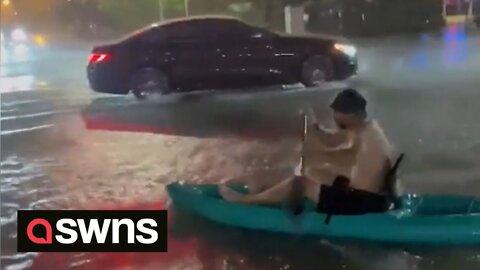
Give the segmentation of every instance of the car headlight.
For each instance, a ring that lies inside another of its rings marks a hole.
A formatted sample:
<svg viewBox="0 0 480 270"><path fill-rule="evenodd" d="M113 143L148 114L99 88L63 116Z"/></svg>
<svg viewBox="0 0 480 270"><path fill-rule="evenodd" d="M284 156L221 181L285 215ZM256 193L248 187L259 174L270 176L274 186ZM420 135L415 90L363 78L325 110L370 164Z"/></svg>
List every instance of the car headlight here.
<svg viewBox="0 0 480 270"><path fill-rule="evenodd" d="M336 43L334 44L334 48L346 54L351 57L353 57L356 55L357 51L358 50L354 47L356 46L351 45Z"/></svg>
<svg viewBox="0 0 480 270"><path fill-rule="evenodd" d="M16 29L12 31L11 35L11 39L16 42L23 42L27 40L27 35L25 31L21 29Z"/></svg>

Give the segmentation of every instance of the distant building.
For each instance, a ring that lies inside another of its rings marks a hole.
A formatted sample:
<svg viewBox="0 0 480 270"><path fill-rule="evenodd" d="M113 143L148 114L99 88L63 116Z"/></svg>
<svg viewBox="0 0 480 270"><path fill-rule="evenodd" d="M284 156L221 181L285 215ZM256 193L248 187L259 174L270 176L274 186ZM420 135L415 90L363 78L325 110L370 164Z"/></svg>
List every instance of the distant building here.
<svg viewBox="0 0 480 270"><path fill-rule="evenodd" d="M348 36L373 36L434 31L443 27L445 23L444 14L444 4L442 0L406 0L400 1L378 0L339 0L335 1L313 1L306 7L305 11L308 17L306 24L306 29L311 32L315 32Z"/></svg>
<svg viewBox="0 0 480 270"><path fill-rule="evenodd" d="M467 23L477 21L477 25L480 17L480 0L444 0L444 16L448 24Z"/></svg>

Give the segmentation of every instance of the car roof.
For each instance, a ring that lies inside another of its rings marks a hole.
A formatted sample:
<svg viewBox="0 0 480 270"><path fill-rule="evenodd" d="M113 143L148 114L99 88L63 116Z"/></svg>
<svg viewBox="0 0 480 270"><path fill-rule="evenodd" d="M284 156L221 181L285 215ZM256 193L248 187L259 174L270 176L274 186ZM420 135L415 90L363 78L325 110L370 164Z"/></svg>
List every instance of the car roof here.
<svg viewBox="0 0 480 270"><path fill-rule="evenodd" d="M162 22L158 23L154 23L135 31L129 34L124 38L126 39L149 32L149 31L163 27L179 23L186 22L209 21L213 20L218 21L227 21L238 22L244 24L246 24L237 18L231 16L217 15L207 15L203 16L193 16L181 18L166 20Z"/></svg>
<svg viewBox="0 0 480 270"><path fill-rule="evenodd" d="M203 16L193 16L175 19L167 20L159 24L159 26L169 24L181 22L195 21L210 20L216 20L235 21L240 21L240 20L236 18L231 16L221 15L205 15Z"/></svg>
<svg viewBox="0 0 480 270"><path fill-rule="evenodd" d="M208 15L206 16L194 16L182 18L168 20L158 23L154 23L147 27L145 28L148 29L155 28L164 26L171 25L183 22L195 22L211 20L220 21L232 21L244 23L242 21L236 18L231 16L215 15Z"/></svg>

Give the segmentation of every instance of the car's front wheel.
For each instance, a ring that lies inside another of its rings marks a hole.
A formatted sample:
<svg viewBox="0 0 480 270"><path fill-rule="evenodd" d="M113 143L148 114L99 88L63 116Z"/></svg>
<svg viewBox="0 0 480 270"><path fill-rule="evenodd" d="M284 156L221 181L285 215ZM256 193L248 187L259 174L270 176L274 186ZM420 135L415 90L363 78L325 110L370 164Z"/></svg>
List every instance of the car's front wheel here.
<svg viewBox="0 0 480 270"><path fill-rule="evenodd" d="M309 57L302 65L301 82L307 87L311 87L320 85L325 82L331 80L333 76L333 70L331 62L328 58L318 55Z"/></svg>
<svg viewBox="0 0 480 270"><path fill-rule="evenodd" d="M136 98L140 100L146 99L149 96L156 93L161 94L167 94L170 90L168 78L164 73L157 69L153 68L143 68L136 72L132 79L131 84L132 91Z"/></svg>

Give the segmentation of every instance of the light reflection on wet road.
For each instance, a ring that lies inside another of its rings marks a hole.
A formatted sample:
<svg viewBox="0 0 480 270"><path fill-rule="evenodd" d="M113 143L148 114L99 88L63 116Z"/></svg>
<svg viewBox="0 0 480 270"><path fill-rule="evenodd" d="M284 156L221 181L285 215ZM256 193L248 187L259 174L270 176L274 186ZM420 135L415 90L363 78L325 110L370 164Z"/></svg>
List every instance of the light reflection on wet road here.
<svg viewBox="0 0 480 270"><path fill-rule="evenodd" d="M311 89L307 90L274 88L263 91L216 93L164 97L138 104L132 97L116 97L93 94L86 87L84 68L86 51L65 50L55 53L47 50L29 62L2 64L1 69L1 188L2 269L152 269L318 269L319 265L327 269L474 269L480 268L480 250L457 248L439 249L387 247L362 243L335 242L245 231L214 224L179 211L170 211L170 251L165 254L114 253L34 254L16 254L16 209L156 209L168 207L164 187L169 181L216 182L232 177L260 177L274 181L289 174L298 159L298 110L307 105L313 105L324 120L329 119L327 105L336 90ZM418 41L410 39L394 39L360 42L360 75L352 83L365 93L370 102L369 110L383 125L399 152L407 152L407 159L402 169L402 184L407 191L434 193L480 194L480 126L477 119L480 81L479 37L466 37L460 29L450 29L442 36L424 36Z"/></svg>

